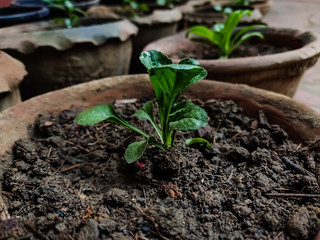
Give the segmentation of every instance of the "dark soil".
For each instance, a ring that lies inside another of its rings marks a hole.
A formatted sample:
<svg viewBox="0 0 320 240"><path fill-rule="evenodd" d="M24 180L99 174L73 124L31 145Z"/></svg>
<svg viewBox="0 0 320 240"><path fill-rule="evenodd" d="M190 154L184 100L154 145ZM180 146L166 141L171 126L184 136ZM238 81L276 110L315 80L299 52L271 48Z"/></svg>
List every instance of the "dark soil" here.
<svg viewBox="0 0 320 240"><path fill-rule="evenodd" d="M231 101L220 102L212 101L203 105L210 117L210 125L193 132L178 132L175 146L166 152L150 147L139 163L128 165L124 159L124 151L127 145L140 137L121 127L105 122L94 126L84 127L76 125L73 121L75 114L69 110L64 111L58 116L39 116L34 125L34 138L27 140L18 140L14 147L14 162L5 170L2 187L4 200L13 219L0 225L3 229L10 224L24 232L25 239L192 239L313 239L319 229L320 205L318 198L296 197L292 198L270 196L270 193L291 193L318 194L319 190L316 179L311 173L315 173L315 161L319 156L306 147L294 143L288 139L288 135L276 125L270 125L261 111L259 120L251 119L243 115L241 110ZM117 103L117 111L139 127L149 132L150 124L131 117L141 103L126 104ZM183 140L192 137L203 137L213 144L207 149L196 149L186 147ZM281 157L286 157L309 171L310 176L302 174L283 161Z"/></svg>
<svg viewBox="0 0 320 240"><path fill-rule="evenodd" d="M285 52L290 51L296 49L289 46L277 46L273 44L267 42L259 41L247 41L236 49L230 54L229 58L238 58L254 56L259 56L268 55ZM189 50L184 51L182 50L175 55L169 57L181 59L183 58L208 59L219 59L220 53L218 48L212 48L206 45L202 45L202 46L194 50L189 51Z"/></svg>

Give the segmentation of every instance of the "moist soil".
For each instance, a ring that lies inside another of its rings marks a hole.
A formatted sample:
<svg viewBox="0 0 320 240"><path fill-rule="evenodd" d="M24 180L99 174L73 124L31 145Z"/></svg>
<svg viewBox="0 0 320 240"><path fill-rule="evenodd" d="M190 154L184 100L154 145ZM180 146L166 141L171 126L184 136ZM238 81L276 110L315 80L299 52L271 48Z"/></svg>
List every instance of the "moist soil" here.
<svg viewBox="0 0 320 240"><path fill-rule="evenodd" d="M238 58L254 56L259 56L275 54L290 51L296 49L296 48L288 46L278 46L264 41L260 41L256 39L253 41L248 41L242 44L229 55L229 58ZM178 59L188 58L203 59L219 59L220 53L218 48L210 47L206 45L200 45L195 49L189 50L187 49L179 50L179 52L174 55L170 56L170 57Z"/></svg>
<svg viewBox="0 0 320 240"><path fill-rule="evenodd" d="M76 109L63 111L57 116L40 115L32 127L33 137L27 140L18 140L13 147L14 157L12 164L7 164L3 173L2 196L11 216L11 220L1 222L2 236L13 231L23 239L145 239L313 239L319 229L320 205L318 198L312 198L307 194L318 194L319 190L315 174L315 162L320 156L307 147L293 143L288 137L287 133L278 126L269 124L264 114L260 111L258 120L244 116L241 109L232 101L218 101L212 100L205 103L195 99L195 103L200 105L208 112L209 122L207 126L195 131L177 133L175 146L166 151L150 147L139 161L133 164L127 164L124 159L124 152L127 145L140 137L120 126L105 122L92 126L85 127L76 125L73 121ZM138 102L127 103L115 102L116 109L124 118L147 132L152 133L152 128L147 121L135 119L132 115L142 104ZM183 139L202 136L212 144L208 149L186 147ZM282 160L283 156L309 171L301 171ZM298 193L303 195L299 197L282 197L269 195L274 194Z"/></svg>

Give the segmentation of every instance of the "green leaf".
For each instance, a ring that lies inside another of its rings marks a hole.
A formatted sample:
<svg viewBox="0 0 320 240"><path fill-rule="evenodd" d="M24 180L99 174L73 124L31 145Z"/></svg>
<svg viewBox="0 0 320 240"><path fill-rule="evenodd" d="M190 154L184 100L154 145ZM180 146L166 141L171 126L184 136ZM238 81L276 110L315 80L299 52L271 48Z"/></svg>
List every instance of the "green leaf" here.
<svg viewBox="0 0 320 240"><path fill-rule="evenodd" d="M191 27L186 33L186 38L188 38L190 34L194 34L195 35L200 36L209 40L213 42L213 32L205 26L193 26L195 27Z"/></svg>
<svg viewBox="0 0 320 240"><path fill-rule="evenodd" d="M154 114L153 105L152 101L149 101L143 105L143 107L134 114L135 117L144 118L148 120L153 126L159 136L163 142L161 131L158 126L154 118Z"/></svg>
<svg viewBox="0 0 320 240"><path fill-rule="evenodd" d="M204 148L208 148L210 147L210 143L206 140L202 138L193 138L191 139L187 139L185 142L188 147L194 147L198 148L199 147Z"/></svg>
<svg viewBox="0 0 320 240"><path fill-rule="evenodd" d="M130 124L119 115L117 114L112 105L108 104L103 104L105 105L100 105L90 108L86 110L81 113L76 117L75 122L80 125L92 125L103 121L106 120L112 123L118 124L119 125L124 126L138 133L147 138L149 138L149 136L140 130Z"/></svg>
<svg viewBox="0 0 320 240"><path fill-rule="evenodd" d="M208 124L208 117L206 112L200 107L195 105L191 102L183 102L177 104L174 109L176 111L169 115L171 116L170 117L169 124L172 129L175 130L195 130Z"/></svg>
<svg viewBox="0 0 320 240"><path fill-rule="evenodd" d="M231 45L234 45L242 35L249 31L253 29L260 28L265 28L268 26L260 24L258 25L253 25L242 28L236 35L232 38Z"/></svg>
<svg viewBox="0 0 320 240"><path fill-rule="evenodd" d="M169 106L171 107L173 103L177 101L180 96L187 88L201 80L206 77L207 71L201 67L187 64L172 64L168 65L150 69L150 78L155 91L158 103L163 99L165 105L160 104L163 106Z"/></svg>
<svg viewBox="0 0 320 240"><path fill-rule="evenodd" d="M129 144L125 152L125 159L129 164L134 162L138 160L142 156L145 151L148 144L148 139L147 139L143 141L136 142Z"/></svg>
<svg viewBox="0 0 320 240"><path fill-rule="evenodd" d="M241 36L240 40L233 45L230 52L231 52L235 49L245 41L249 39L250 38L254 37L258 37L262 39L265 37L259 32L249 32L251 33L247 33L242 36Z"/></svg>
<svg viewBox="0 0 320 240"><path fill-rule="evenodd" d="M161 6L165 6L166 4L166 0L157 0L157 4Z"/></svg>
<svg viewBox="0 0 320 240"><path fill-rule="evenodd" d="M182 59L179 63L180 64L188 64L196 66L200 66L200 64L197 60L190 58L186 58Z"/></svg>
<svg viewBox="0 0 320 240"><path fill-rule="evenodd" d="M67 9L71 10L74 9L74 6L72 2L68 0L66 0L64 3L64 4L67 8Z"/></svg>
<svg viewBox="0 0 320 240"><path fill-rule="evenodd" d="M152 68L153 68L170 64L172 64L172 60L170 59L164 54L160 52L155 50L151 50L151 51L141 53L140 57L139 58L142 64L149 70Z"/></svg>

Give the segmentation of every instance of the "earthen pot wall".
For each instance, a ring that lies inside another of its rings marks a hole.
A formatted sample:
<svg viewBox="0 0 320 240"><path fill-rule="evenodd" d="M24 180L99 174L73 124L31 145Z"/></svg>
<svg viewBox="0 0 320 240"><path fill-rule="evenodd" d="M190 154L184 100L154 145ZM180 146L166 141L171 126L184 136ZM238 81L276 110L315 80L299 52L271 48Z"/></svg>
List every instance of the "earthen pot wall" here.
<svg viewBox="0 0 320 240"><path fill-rule="evenodd" d="M61 111L72 107L80 112L82 110L100 104L107 103L111 103L118 99L150 97L155 96L148 76L144 74L138 75L129 75L112 77L80 84L38 96L16 105L0 113L0 156L6 152L10 153L11 147L16 140L28 137L30 126L39 114L57 114ZM308 107L298 103L288 97L268 91L254 88L244 85L226 83L213 81L203 80L189 89L186 93L187 96L207 101L211 99L233 100L244 109L244 113L251 117L258 118L259 110L263 111L268 119L269 123L276 123L286 130L292 139L298 142L304 143L318 139L320 136L320 115Z"/></svg>
<svg viewBox="0 0 320 240"><path fill-rule="evenodd" d="M314 65L318 60L320 53L320 41L319 36L310 32L304 32L292 29L281 29L268 28L259 30L264 34L265 41L275 45L286 46L292 46L295 50L280 53L261 56L257 56L227 59L223 60L197 59L200 63L208 72L207 78L215 80L233 83L240 83L280 93L292 97L296 91L300 80L306 70ZM201 43L197 43L185 38L186 31L164 38L158 40L147 45L143 51L154 50L158 50L169 56L176 56L179 51L197 51L202 47ZM177 63L181 60L173 57L173 61Z"/></svg>
<svg viewBox="0 0 320 240"><path fill-rule="evenodd" d="M27 74L25 70L25 66L19 61L11 57L4 52L0 51L0 111L12 106L21 102L21 99L19 87L23 79Z"/></svg>
<svg viewBox="0 0 320 240"><path fill-rule="evenodd" d="M21 86L21 93L24 99L26 99L44 93L76 84L110 76L127 74L130 66L132 47L132 36L136 34L139 29L128 21L114 21L105 23L104 20L99 19L96 24L68 29L59 27L50 22L43 22L20 25L0 29L0 48L25 64L28 74Z"/></svg>

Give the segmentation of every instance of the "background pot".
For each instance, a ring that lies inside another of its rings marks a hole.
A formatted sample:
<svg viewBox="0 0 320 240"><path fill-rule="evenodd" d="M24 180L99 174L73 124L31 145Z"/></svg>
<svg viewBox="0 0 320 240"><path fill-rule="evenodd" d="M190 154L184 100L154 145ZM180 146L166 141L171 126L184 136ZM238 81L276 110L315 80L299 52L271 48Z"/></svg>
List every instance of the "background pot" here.
<svg viewBox="0 0 320 240"><path fill-rule="evenodd" d="M130 19L139 29L138 33L133 39L133 48L131 61L130 66L130 73L145 73L145 67L140 63L139 56L144 46L151 42L161 38L167 36L171 35L177 32L179 22L182 18L182 14L180 10L176 8L170 9L163 7L155 6L153 5L148 7L152 10L151 14L143 16L138 16L134 18ZM121 7L119 6L108 7L104 6L96 6L89 9L88 12L89 16L94 17L112 17L116 14L121 13Z"/></svg>
<svg viewBox="0 0 320 240"><path fill-rule="evenodd" d="M197 7L197 5L192 12L185 14L184 19L184 24L185 28L187 28L196 25L204 25L210 27L217 23L224 23L227 18L225 14L224 15L222 11L218 11L214 9L213 5L209 4L206 5ZM251 7L234 7L227 5L225 6L228 7L232 7L233 10L248 10L252 11L250 16L244 15L241 20L239 24L241 25L256 24L261 23L262 21L263 16L259 9Z"/></svg>
<svg viewBox="0 0 320 240"><path fill-rule="evenodd" d="M69 29L52 29L54 25L50 22L46 22L24 25L19 25L12 27L0 29L0 48L11 55L24 63L28 72L29 73L21 87L21 93L24 99L43 93L79 83L108 76L121 75L128 73L132 49L131 36L137 32L137 28L127 21L108 22L101 25L101 18L99 24Z"/></svg>
<svg viewBox="0 0 320 240"><path fill-rule="evenodd" d="M145 73L145 67L140 63L139 56L144 47L149 43L156 40L166 36L169 36L177 32L179 22L182 18L182 14L178 9L174 8L175 9L164 9L154 10L152 14L144 17L139 17L131 21L137 25L139 29L137 36L133 38L133 47L132 58L130 66L130 73Z"/></svg>
<svg viewBox="0 0 320 240"><path fill-rule="evenodd" d="M23 78L27 73L22 63L6 54L0 50L0 70L1 68L0 75L0 111L1 111L16 104L21 102L20 92L19 90L19 86Z"/></svg>
<svg viewBox="0 0 320 240"><path fill-rule="evenodd" d="M12 7L7 7L1 8L0 6L0 27L8 26L10 25L29 22L34 21L40 20L49 15L49 9L45 7L39 6L24 6L18 7L10 6Z"/></svg>
<svg viewBox="0 0 320 240"><path fill-rule="evenodd" d="M295 50L276 54L241 58L237 58L222 60L210 60L198 59L201 66L205 68L208 72L207 78L222 81L234 83L241 83L287 95L292 97L296 91L300 80L306 69L314 65L318 59L320 54L320 40L318 36L310 32L306 32L290 29L281 29L267 28L258 30L263 33L265 37L263 41L279 46L292 46ZM193 42L185 38L185 32L181 32L175 35L167 37L151 43L145 47L144 51L154 49L162 52L169 56L173 56L180 51L183 51L187 49L196 51L201 48L201 44ZM180 59L174 59L176 63Z"/></svg>
<svg viewBox="0 0 320 240"><path fill-rule="evenodd" d="M42 95L21 103L0 113L0 129L2 129L0 136L0 155L10 150L12 145L17 139L28 137L28 126L34 122L38 115L48 113L53 114L57 114L61 111L72 107L77 107L79 111L98 104L107 103L113 103L116 99L129 98L138 98L154 96L154 94L148 75L129 75L108 78L81 84ZM251 117L258 117L259 110L263 110L269 122L278 124L287 131L291 138L302 143L320 138L320 115L311 109L285 96L267 91L242 85L203 80L189 89L186 93L187 96L196 97L204 101L212 99L230 99L236 102L244 109L244 113Z"/></svg>

